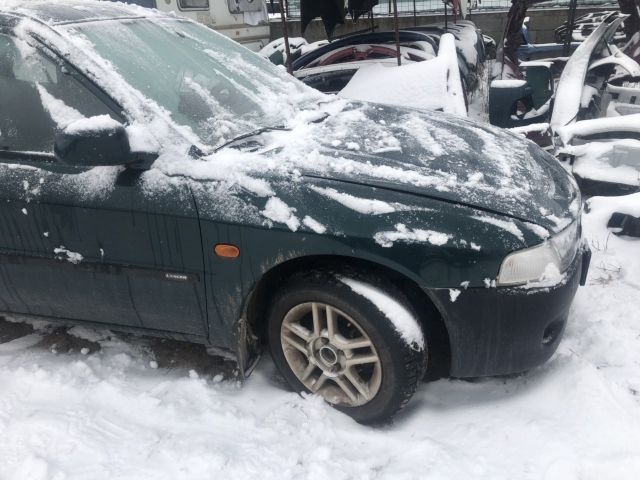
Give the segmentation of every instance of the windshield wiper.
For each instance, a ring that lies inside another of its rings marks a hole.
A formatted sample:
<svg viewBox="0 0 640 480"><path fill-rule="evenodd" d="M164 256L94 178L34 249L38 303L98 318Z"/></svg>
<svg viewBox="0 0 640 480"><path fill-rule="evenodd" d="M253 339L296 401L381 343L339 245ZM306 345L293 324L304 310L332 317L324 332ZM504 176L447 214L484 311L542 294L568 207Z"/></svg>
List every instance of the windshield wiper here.
<svg viewBox="0 0 640 480"><path fill-rule="evenodd" d="M232 144L244 139L253 137L269 131L291 131L291 128L280 125L276 126L269 126L261 127L252 131L244 133L214 148L213 152L215 153L224 148ZM312 120L308 123L321 123L331 115L323 112L323 114L318 118Z"/></svg>
<svg viewBox="0 0 640 480"><path fill-rule="evenodd" d="M228 146L241 140L253 137L269 131L289 131L292 129L282 126L269 126L265 127L261 127L252 131L241 134L234 138L214 148L213 152L215 153L224 148Z"/></svg>

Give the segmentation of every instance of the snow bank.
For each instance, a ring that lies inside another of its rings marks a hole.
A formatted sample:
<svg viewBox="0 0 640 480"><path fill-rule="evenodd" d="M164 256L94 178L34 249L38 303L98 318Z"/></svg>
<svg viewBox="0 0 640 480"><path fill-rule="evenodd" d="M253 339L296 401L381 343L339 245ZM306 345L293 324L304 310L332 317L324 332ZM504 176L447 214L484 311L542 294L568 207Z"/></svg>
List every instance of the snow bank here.
<svg viewBox="0 0 640 480"><path fill-rule="evenodd" d="M417 350L424 350L425 344L422 329L419 323L411 313L399 302L390 296L385 292L373 286L354 279L343 277L338 277L341 281L350 287L353 291L369 300L384 314L407 345Z"/></svg>

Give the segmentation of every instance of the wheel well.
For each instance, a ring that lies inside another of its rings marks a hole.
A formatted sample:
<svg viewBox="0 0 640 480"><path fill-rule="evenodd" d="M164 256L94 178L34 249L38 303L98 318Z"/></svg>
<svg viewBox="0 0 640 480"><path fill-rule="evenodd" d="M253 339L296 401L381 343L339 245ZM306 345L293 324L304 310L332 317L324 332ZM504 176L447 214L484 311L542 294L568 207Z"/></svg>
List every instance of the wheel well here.
<svg viewBox="0 0 640 480"><path fill-rule="evenodd" d="M427 335L429 358L429 364L426 379L434 379L449 376L451 360L451 353L448 333L443 318L430 298L414 281L394 270L372 262L351 257L335 256L309 256L290 260L280 264L263 275L251 294L246 310L247 318L254 332L264 341L266 328L266 318L271 297L286 280L296 273L318 269L336 271L342 271L349 269L383 278L402 291L418 314L421 323Z"/></svg>

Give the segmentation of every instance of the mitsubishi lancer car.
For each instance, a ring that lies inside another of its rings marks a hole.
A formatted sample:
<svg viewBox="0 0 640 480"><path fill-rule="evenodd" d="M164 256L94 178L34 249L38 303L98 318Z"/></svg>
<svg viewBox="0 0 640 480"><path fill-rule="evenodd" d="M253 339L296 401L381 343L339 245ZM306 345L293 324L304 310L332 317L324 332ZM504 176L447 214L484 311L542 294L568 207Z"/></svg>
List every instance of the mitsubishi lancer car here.
<svg viewBox="0 0 640 480"><path fill-rule="evenodd" d="M581 198L575 182L556 160L534 144L505 131L446 114L347 101L316 92L272 64L212 30L188 20L124 4L71 0L0 8L0 312L190 341L235 360L239 379L247 377L266 348L293 391L313 393L364 424L388 420L406 404L423 378L490 376L526 371L548 360L560 342L574 294L587 273L589 255L581 237Z"/></svg>

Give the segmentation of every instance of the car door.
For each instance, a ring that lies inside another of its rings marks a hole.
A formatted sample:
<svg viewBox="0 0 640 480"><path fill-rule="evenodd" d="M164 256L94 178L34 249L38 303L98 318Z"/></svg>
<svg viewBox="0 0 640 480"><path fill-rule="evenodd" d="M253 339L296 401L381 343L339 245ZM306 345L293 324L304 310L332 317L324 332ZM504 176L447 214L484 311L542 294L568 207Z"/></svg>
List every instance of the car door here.
<svg viewBox="0 0 640 480"><path fill-rule="evenodd" d="M165 182L151 194L145 191L141 177L145 172L119 167L73 167L60 164L52 154L55 132L77 116L107 115L119 121L125 121L118 107L70 66L52 59L36 49L17 48L15 39L0 34L0 311L156 330L196 336L207 335L202 250L196 207L188 185L179 179Z"/></svg>

